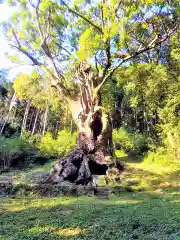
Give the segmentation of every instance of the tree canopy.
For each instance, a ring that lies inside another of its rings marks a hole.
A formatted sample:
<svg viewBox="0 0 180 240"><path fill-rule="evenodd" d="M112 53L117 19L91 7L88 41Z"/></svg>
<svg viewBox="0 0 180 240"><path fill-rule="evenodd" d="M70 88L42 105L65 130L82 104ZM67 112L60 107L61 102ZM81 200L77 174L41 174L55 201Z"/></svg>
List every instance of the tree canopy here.
<svg viewBox="0 0 180 240"><path fill-rule="evenodd" d="M115 0L107 1L49 1L45 0L29 1L25 0L17 1L8 0L8 4L12 6L16 6L16 10L13 14L10 21L4 25L7 38L10 42L11 47L17 50L17 54L9 57L14 61L21 61L20 56L23 54L30 60L31 64L40 67L47 73L51 80L51 84L55 86L59 91L69 96L74 94L71 90L75 87L71 80L75 78L73 68L80 62L84 61L91 64L101 77L101 81L98 83L97 92L117 68L126 62L143 55L143 53L147 52L151 53L151 49L164 46L178 30L179 12L179 1L153 0L142 0L134 1L130 0L122 1ZM68 78L64 75L68 72Z"/></svg>

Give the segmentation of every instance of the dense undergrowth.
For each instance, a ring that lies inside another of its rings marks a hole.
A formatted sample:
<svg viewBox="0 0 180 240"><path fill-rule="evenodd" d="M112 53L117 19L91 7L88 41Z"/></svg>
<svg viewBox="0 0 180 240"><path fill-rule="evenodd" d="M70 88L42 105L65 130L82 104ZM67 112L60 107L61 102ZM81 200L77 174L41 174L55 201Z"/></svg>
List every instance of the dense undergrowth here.
<svg viewBox="0 0 180 240"><path fill-rule="evenodd" d="M65 156L72 151L76 144L77 140L77 136L76 132L72 133L66 130L61 130L63 131L59 131L55 139L50 132L46 132L44 136L37 134L32 135L28 132L24 132L21 138L15 135L9 138L0 137L0 164L1 168L9 168L14 161L16 165L20 159L20 164L29 164L38 163L40 157L50 159L54 158L55 159ZM142 156L147 156L153 159L157 162L157 159L170 159L171 161L175 160L179 158L179 148L178 141L174 144L172 148L169 145L169 136L163 139L165 143L158 147L158 146L151 138L144 134L140 133L135 133L127 131L125 128L121 127L120 129L113 131L113 139L115 147L117 152L122 152L129 156L133 157Z"/></svg>
<svg viewBox="0 0 180 240"><path fill-rule="evenodd" d="M38 135L40 134L31 135L30 133L26 132L24 133L23 138L31 144L39 151L41 155L46 156L51 156L55 157L62 156L66 156L76 145L77 134L75 133L70 133L70 132L66 130L62 130L57 133L57 137L55 138L53 138L52 133L48 132L46 132L44 136Z"/></svg>
<svg viewBox="0 0 180 240"><path fill-rule="evenodd" d="M11 167L13 163L17 164L20 162L23 166L23 164L27 165L35 163L39 164L37 158L40 159L40 157L49 159L54 158L65 156L76 146L76 133L72 134L64 129L63 131L59 131L56 139L53 138L51 133L48 132L43 136L37 134L33 135L25 131L21 138L18 136L13 136L9 138L0 137L0 168L2 169Z"/></svg>

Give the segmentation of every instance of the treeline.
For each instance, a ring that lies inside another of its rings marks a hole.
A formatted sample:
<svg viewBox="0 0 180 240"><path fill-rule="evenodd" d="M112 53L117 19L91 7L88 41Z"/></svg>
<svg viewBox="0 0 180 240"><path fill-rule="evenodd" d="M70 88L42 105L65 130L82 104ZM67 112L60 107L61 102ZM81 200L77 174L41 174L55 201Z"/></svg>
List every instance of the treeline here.
<svg viewBox="0 0 180 240"><path fill-rule="evenodd" d="M179 76L180 64L178 50L178 35L175 35L172 42L164 48L164 46L152 51L148 54L136 59L132 63L122 67L118 70L116 74L104 87L102 93L103 108L110 112L114 130L113 134L116 148L125 151L126 153L135 155L144 154L149 151L155 151L160 150L165 154L174 158L180 158L180 80ZM2 135L9 137L15 133L21 136L23 135L38 147L45 156L56 156L68 153L60 147L67 148L62 142L67 138L70 145L71 139L68 132L72 133L76 131L76 127L72 120L71 113L66 102L57 95L56 90L49 85L48 79L44 78L39 74L38 70L34 70L31 74L19 74L14 81L11 87L7 89L6 77L1 83L1 117L0 122ZM66 130L67 134L62 134L63 141L60 141L61 137L60 130ZM69 150L71 150L75 143L74 137L73 143ZM33 136L36 136L33 141Z"/></svg>
<svg viewBox="0 0 180 240"><path fill-rule="evenodd" d="M59 130L67 129L71 132L75 131L75 127L71 119L71 114L68 108L68 106L63 99L61 100L54 89L52 89L44 79L39 80L40 75L39 75L38 71L33 71L31 75L21 74L14 80L13 84L9 84L9 90L6 86L7 82L6 78L3 79L1 85L1 102L0 109L1 113L0 122L0 133L8 137L15 133L21 135L23 134L23 131L29 131L32 135L37 133L43 136L46 131L51 132L55 138Z"/></svg>
<svg viewBox="0 0 180 240"><path fill-rule="evenodd" d="M161 149L164 154L170 154L171 157L176 158L180 158L180 69L179 36L177 33L169 43L164 46L158 48L150 51L139 58L136 58L132 63L120 68L112 81L117 84L110 83L109 89L106 93L107 100L105 105L109 103L109 99L111 99L110 92L114 94L114 99L113 122L114 128L122 128L119 132L120 135L126 135L127 142L128 135L131 139L130 134L136 135L139 134L145 137L144 138L140 137L140 142L143 141L147 143L148 147L141 148L145 150L157 151L157 149ZM124 145L126 141L121 141ZM113 86L117 86L114 89Z"/></svg>

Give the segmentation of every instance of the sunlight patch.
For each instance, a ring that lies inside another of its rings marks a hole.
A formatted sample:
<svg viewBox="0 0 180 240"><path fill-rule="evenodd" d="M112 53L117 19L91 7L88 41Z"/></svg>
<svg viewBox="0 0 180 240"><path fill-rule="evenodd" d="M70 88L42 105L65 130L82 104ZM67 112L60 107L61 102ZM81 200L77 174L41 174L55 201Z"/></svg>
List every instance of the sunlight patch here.
<svg viewBox="0 0 180 240"><path fill-rule="evenodd" d="M119 205L120 204L137 204L143 201L137 200L121 200L123 199L116 201L115 203Z"/></svg>
<svg viewBox="0 0 180 240"><path fill-rule="evenodd" d="M171 201L171 203L180 203L180 199L175 200Z"/></svg>
<svg viewBox="0 0 180 240"><path fill-rule="evenodd" d="M172 182L164 182L160 184L160 187L164 188L168 188L172 187L176 188L180 187L180 183L175 181L170 181Z"/></svg>
<svg viewBox="0 0 180 240"><path fill-rule="evenodd" d="M0 212L8 211L11 212L16 212L21 211L25 209L25 207L21 206L16 206L9 204L4 204L0 206Z"/></svg>
<svg viewBox="0 0 180 240"><path fill-rule="evenodd" d="M54 228L49 226L43 227L38 227L40 226L32 228L28 231L31 233L38 234L45 232L47 232L55 234L61 236L67 237L74 236L82 234L84 234L86 230L78 227L72 228L66 228L62 229L58 228Z"/></svg>
<svg viewBox="0 0 180 240"><path fill-rule="evenodd" d="M32 208L44 207L46 208L50 207L54 207L58 206L59 209L62 209L62 213L67 214L69 214L73 211L70 209L66 208L66 205L74 204L77 201L75 200L77 199L64 197L60 198L45 198L47 197L40 199L35 198L35 199L28 198L12 199L9 200L8 203L1 203L0 206L0 213L3 212L9 211L10 212L16 212L26 210Z"/></svg>
<svg viewBox="0 0 180 240"><path fill-rule="evenodd" d="M0 239L3 240L8 240L8 238L1 235L0 234Z"/></svg>
<svg viewBox="0 0 180 240"><path fill-rule="evenodd" d="M59 235L61 236L65 236L67 237L79 235L85 233L85 229L77 228L67 228L63 229L56 229L52 232L54 232Z"/></svg>

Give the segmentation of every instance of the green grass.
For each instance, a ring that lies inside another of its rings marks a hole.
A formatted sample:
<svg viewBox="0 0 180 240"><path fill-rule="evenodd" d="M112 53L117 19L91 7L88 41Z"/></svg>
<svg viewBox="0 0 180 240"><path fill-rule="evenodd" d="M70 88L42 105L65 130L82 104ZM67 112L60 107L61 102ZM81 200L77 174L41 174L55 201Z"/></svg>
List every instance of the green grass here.
<svg viewBox="0 0 180 240"><path fill-rule="evenodd" d="M117 240L129 240L134 239L151 240L155 239L160 240L180 240L180 192L179 177L180 163L169 159L150 155L144 159L138 158L134 159L130 159L121 152L119 154L126 163L127 169L123 174L120 186L116 186L116 194L111 194L108 199L104 199L96 197L80 196L82 197L52 197L32 196L0 197L0 239L9 240L23 240L28 239L33 240L37 239L39 240L43 239L47 240L54 239L81 240L85 239L102 240L110 239ZM11 171L9 174L13 177L14 181L20 182L25 181L27 184L29 175L44 171L49 169L52 163L49 163L43 166L31 168L24 171ZM129 186L136 192L118 192L118 187Z"/></svg>
<svg viewBox="0 0 180 240"><path fill-rule="evenodd" d="M47 172L51 169L52 165L56 163L57 161L55 160L53 161L45 163L47 164L41 165L32 165L31 167L23 169L24 170L17 170L11 169L6 173L0 174L0 176L7 176L11 178L12 178L14 184L18 184L21 183L25 184L34 183L39 176L40 175L45 172Z"/></svg>
<svg viewBox="0 0 180 240"><path fill-rule="evenodd" d="M11 239L15 240L34 239L101 239L160 239L164 240L177 239L180 234L180 230L179 226L180 220L180 200L176 193L165 196L156 194L134 193L123 193L119 196L113 196L108 200L103 200L93 197L81 197L77 198L73 197L66 197L50 198L44 197L38 198L1 198L2 202L0 206L1 215L0 220L0 239Z"/></svg>

